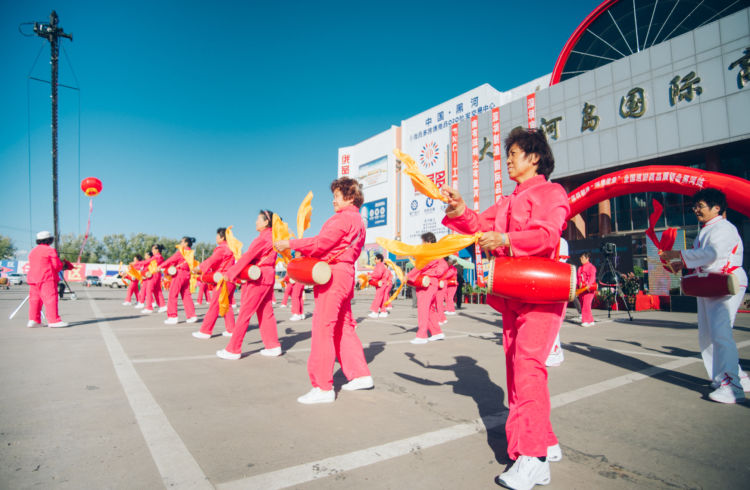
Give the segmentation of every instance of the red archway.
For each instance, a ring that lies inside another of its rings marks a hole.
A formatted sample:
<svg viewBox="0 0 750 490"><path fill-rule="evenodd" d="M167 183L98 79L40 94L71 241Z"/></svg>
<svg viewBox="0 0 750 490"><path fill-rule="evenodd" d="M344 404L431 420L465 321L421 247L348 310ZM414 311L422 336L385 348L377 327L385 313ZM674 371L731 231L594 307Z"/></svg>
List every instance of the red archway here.
<svg viewBox="0 0 750 490"><path fill-rule="evenodd" d="M688 167L657 165L631 168L604 175L577 188L569 194L570 212L568 220L592 206L607 199L633 193L644 192L669 192L687 195L691 195L703 188L715 188L726 194L728 207L750 217L750 181L737 177Z"/></svg>

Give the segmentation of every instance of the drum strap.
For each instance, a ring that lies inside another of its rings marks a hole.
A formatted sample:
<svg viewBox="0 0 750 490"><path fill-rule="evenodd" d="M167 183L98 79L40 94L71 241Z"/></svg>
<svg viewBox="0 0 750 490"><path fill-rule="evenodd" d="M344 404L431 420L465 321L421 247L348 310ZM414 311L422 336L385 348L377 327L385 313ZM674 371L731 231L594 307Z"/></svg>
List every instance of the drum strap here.
<svg viewBox="0 0 750 490"><path fill-rule="evenodd" d="M344 252L350 248L347 245L327 260L325 262L329 264L334 264L338 263L334 260L336 259ZM349 243L354 243L359 239L360 235L360 231L358 230L356 235L352 241Z"/></svg>

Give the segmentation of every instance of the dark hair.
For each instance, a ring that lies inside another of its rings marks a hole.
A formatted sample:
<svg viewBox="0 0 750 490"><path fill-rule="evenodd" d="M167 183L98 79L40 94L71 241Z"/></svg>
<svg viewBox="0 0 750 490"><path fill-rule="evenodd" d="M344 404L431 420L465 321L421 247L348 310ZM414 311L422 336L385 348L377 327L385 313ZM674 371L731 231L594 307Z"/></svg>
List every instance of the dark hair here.
<svg viewBox="0 0 750 490"><path fill-rule="evenodd" d="M592 258L591 257L591 253L587 251L585 251L580 254L580 257L586 257L588 259Z"/></svg>
<svg viewBox="0 0 750 490"><path fill-rule="evenodd" d="M41 239L37 239L36 242L37 245L44 244L49 245L53 243L54 241L54 237L48 237L50 238Z"/></svg>
<svg viewBox="0 0 750 490"><path fill-rule="evenodd" d="M379 253L376 253L375 256L375 258L383 262L384 258L383 254Z"/></svg>
<svg viewBox="0 0 750 490"><path fill-rule="evenodd" d="M516 127L510 132L506 138L505 143L506 156L509 154L511 147L515 144L528 155L532 154L536 154L539 158L537 170L537 174L542 175L547 179L554 170L554 158L544 132L540 130L531 128L527 129L520 127Z"/></svg>
<svg viewBox="0 0 750 490"><path fill-rule="evenodd" d="M144 256L148 255L149 256L153 257L153 255L150 250L149 252L148 250L144 252Z"/></svg>
<svg viewBox="0 0 750 490"><path fill-rule="evenodd" d="M261 215L267 220L267 228L271 227L272 226L274 213L267 209L265 210L260 210L259 213Z"/></svg>
<svg viewBox="0 0 750 490"><path fill-rule="evenodd" d="M192 247L193 243L195 243L196 239L194 237L190 237L184 236L181 238L186 242L188 247Z"/></svg>
<svg viewBox="0 0 750 490"><path fill-rule="evenodd" d="M217 229L216 232L218 234L222 240L226 240L226 232L227 228L225 227L221 227Z"/></svg>
<svg viewBox="0 0 750 490"><path fill-rule="evenodd" d="M134 259L135 257L138 261L142 261L143 260L143 256L139 254L134 254Z"/></svg>
<svg viewBox="0 0 750 490"><path fill-rule="evenodd" d="M711 209L714 206L719 206L719 214L722 214L725 210L727 206L726 195L718 189L708 188L699 190L693 197L692 201L694 205L703 200Z"/></svg>
<svg viewBox="0 0 750 490"><path fill-rule="evenodd" d="M342 177L333 181L330 186L331 192L338 190L342 193L343 198L346 200L352 199L352 204L358 208L361 207L364 202L364 197L359 183L357 180L347 177Z"/></svg>
<svg viewBox="0 0 750 490"><path fill-rule="evenodd" d="M163 252L164 248L164 246L160 244L154 244L152 247L152 251L154 247L155 248L159 251L160 255Z"/></svg>
<svg viewBox="0 0 750 490"><path fill-rule="evenodd" d="M427 232L423 234L422 233L421 238L422 240L427 243L436 243L436 239L435 235L431 232Z"/></svg>

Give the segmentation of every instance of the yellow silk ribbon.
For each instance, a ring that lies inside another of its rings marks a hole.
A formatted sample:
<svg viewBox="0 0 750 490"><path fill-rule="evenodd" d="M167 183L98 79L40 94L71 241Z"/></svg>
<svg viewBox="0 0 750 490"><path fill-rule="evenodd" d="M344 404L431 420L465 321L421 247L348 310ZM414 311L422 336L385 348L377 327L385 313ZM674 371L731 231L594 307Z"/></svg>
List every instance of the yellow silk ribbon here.
<svg viewBox="0 0 750 490"><path fill-rule="evenodd" d="M391 302L398 296L404 285L405 281L405 277L402 269L389 259L385 259L384 263L394 271L399 279L400 283L397 289L385 303L386 306L390 305Z"/></svg>
<svg viewBox="0 0 750 490"><path fill-rule="evenodd" d="M226 281L222 278L217 282L217 286L214 295L218 292L219 296L219 315L224 317L230 307L229 298Z"/></svg>
<svg viewBox="0 0 750 490"><path fill-rule="evenodd" d="M148 272L152 274L152 275L156 274L158 270L158 266L156 260L153 260L149 263L148 268Z"/></svg>
<svg viewBox="0 0 750 490"><path fill-rule="evenodd" d="M361 290L365 289L369 287L369 277L367 274L363 273L358 276L358 277L362 282L361 286L360 287Z"/></svg>
<svg viewBox="0 0 750 490"><path fill-rule="evenodd" d="M313 197L312 191L309 191L305 198L303 200L298 210L297 217L297 234L298 238L303 238L304 231L308 229L310 225L311 216L312 210L311 202Z"/></svg>
<svg viewBox="0 0 750 490"><path fill-rule="evenodd" d="M178 244L176 247L185 260L189 267L192 273L193 269L199 265L199 262L196 261L194 257L194 250L185 250L185 248ZM192 292L193 282L191 279L191 290Z"/></svg>
<svg viewBox="0 0 750 490"><path fill-rule="evenodd" d="M409 176L415 189L426 196L435 199L447 202L447 198L441 194L439 189L436 184L421 172L412 157L396 148L394 153L401 162L403 172Z"/></svg>
<svg viewBox="0 0 750 490"><path fill-rule="evenodd" d="M273 241L288 240L295 235L289 230L288 224L283 221L277 214L274 214L272 220L272 231ZM282 252L279 252L285 264L288 264L292 257L290 248Z"/></svg>
<svg viewBox="0 0 750 490"><path fill-rule="evenodd" d="M395 240L391 240L381 237L376 237L376 242L382 247L394 254L404 256L409 256L414 258L416 267L420 269L426 266L430 261L451 255L474 243L482 236L481 231L472 235L451 234L443 237L436 243L428 243L417 245L411 245Z"/></svg>
<svg viewBox="0 0 750 490"><path fill-rule="evenodd" d="M239 260L242 254L243 243L237 239L234 235L232 231L232 226L228 226L226 230L225 236L227 244L234 256L235 260Z"/></svg>

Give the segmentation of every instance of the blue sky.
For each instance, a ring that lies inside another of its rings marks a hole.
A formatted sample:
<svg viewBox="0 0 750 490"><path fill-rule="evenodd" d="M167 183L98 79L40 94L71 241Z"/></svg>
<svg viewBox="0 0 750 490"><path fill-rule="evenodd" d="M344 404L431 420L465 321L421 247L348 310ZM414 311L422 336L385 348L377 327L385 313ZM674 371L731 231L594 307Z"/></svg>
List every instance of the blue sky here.
<svg viewBox="0 0 750 490"><path fill-rule="evenodd" d="M50 10L56 9L63 29L74 36L73 42L64 39L60 63L60 84L80 87L80 92L59 88L59 200L61 233L84 233L89 202L79 189L80 177L100 177L105 189L94 201L92 235L141 232L176 237L187 235L212 242L217 227L231 225L245 243L255 236L254 223L259 208L269 208L293 223L299 203L310 189L314 192L311 234L333 213L328 185L336 176L337 148L357 143L439 103L487 82L502 92L551 72L559 52L575 28L599 2L595 0L569 2L441 1L318 2L156 1L103 2L30 0L0 4L0 59L4 71L0 81L0 170L3 178L0 234L11 237L18 249L28 249L32 232L52 228L50 86L26 77L50 80L49 43L36 36L26 37L19 32L19 24L32 21L48 22ZM20 29L30 34L31 25Z"/></svg>

